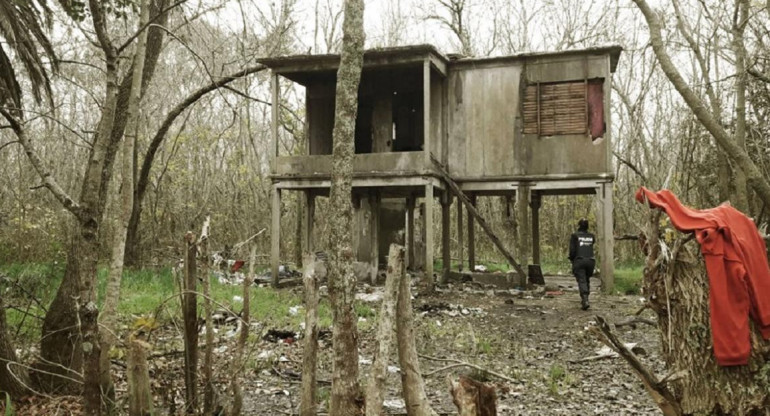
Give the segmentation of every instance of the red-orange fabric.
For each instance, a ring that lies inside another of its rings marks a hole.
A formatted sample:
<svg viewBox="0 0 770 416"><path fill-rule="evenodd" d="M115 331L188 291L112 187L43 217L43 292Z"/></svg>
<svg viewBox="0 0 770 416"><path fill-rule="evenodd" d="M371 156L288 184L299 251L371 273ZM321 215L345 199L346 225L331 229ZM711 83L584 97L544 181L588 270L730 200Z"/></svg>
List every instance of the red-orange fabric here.
<svg viewBox="0 0 770 416"><path fill-rule="evenodd" d="M650 206L663 209L669 216L673 225L682 232L694 232L704 257L709 278L711 330L715 357L720 366L747 365L750 354L750 334L749 315L755 321L765 339L770 338L770 275L765 244L754 222L739 211L725 203L712 209L696 210L684 206L673 193L667 190L654 192L642 187L636 192L636 200L642 203L648 202Z"/></svg>

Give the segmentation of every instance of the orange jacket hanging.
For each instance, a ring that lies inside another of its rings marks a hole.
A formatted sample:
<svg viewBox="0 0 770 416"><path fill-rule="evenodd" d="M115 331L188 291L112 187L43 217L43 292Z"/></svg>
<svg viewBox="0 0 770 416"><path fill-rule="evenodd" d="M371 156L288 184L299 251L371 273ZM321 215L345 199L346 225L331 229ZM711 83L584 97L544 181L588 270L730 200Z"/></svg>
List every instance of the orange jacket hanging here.
<svg viewBox="0 0 770 416"><path fill-rule="evenodd" d="M682 232L694 232L704 257L709 278L711 330L715 357L720 366L747 365L750 354L750 335L749 314L757 325L764 339L770 338L770 275L765 244L754 222L739 211L727 204L710 209L696 210L683 206L674 194L665 189L655 193L643 187L636 192L636 199L641 203L647 200L650 206L663 209L669 216L673 225Z"/></svg>

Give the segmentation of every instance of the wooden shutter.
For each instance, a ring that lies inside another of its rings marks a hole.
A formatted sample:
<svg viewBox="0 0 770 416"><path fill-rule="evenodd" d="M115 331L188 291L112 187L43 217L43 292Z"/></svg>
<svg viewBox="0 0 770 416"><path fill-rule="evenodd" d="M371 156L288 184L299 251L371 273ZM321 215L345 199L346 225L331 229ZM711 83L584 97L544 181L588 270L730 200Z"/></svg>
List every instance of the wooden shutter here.
<svg viewBox="0 0 770 416"><path fill-rule="evenodd" d="M523 106L524 126L524 133L542 136L577 134L584 134L588 132L588 114L587 81L568 82L530 85L526 87Z"/></svg>

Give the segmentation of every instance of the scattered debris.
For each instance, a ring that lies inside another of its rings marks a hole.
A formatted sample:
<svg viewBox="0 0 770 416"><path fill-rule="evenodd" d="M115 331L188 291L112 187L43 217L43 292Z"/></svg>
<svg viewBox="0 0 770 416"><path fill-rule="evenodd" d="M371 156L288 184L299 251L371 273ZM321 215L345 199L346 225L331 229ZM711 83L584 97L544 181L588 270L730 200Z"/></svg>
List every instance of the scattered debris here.
<svg viewBox="0 0 770 416"><path fill-rule="evenodd" d="M283 342L289 344L293 343L296 340L297 336L296 332L292 331L285 330L269 329L262 338L262 339L266 341L275 343L279 342Z"/></svg>

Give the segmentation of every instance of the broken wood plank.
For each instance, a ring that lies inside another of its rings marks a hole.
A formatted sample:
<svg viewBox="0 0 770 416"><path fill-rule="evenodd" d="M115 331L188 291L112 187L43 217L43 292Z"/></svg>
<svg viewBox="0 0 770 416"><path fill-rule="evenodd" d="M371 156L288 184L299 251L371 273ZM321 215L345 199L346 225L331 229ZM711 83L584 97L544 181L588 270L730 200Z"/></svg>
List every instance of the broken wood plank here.
<svg viewBox="0 0 770 416"><path fill-rule="evenodd" d="M494 233L491 228L456 183L447 172L441 163L431 154L431 159L438 172L442 177L454 194L462 201L469 213L473 216L495 245L500 251L512 267L522 276L527 276L527 274L506 248L498 237Z"/></svg>

